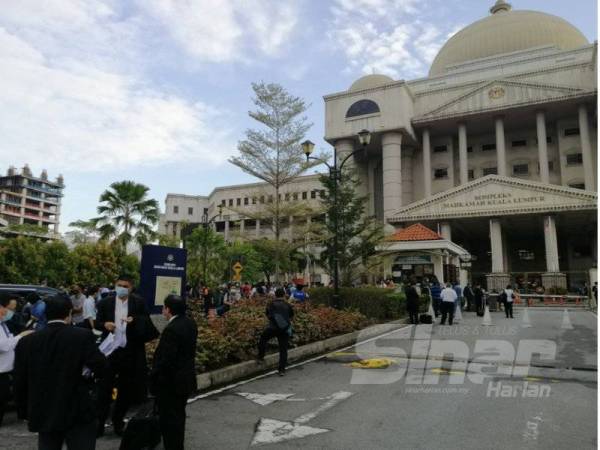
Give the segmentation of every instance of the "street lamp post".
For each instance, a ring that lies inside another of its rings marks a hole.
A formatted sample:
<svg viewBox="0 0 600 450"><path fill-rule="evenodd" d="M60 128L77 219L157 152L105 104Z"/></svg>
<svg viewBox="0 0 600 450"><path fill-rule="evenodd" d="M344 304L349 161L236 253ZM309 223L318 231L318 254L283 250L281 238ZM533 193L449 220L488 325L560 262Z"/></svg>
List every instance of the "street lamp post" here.
<svg viewBox="0 0 600 450"><path fill-rule="evenodd" d="M369 144L371 139L371 132L363 128L357 135L362 148L355 150L346 156L338 165L337 149L334 145L334 154L333 165L322 159L310 156L314 149L315 144L308 140L304 141L301 145L304 153L308 161L313 160L319 161L327 166L329 170L330 179L333 180L333 218L332 216L334 230L333 243L334 288L333 303L336 308L339 306L339 275L338 252L338 210L337 197L338 183L340 182L343 167L347 160L356 154L361 151L366 152L366 148Z"/></svg>
<svg viewBox="0 0 600 450"><path fill-rule="evenodd" d="M207 235L209 226L213 223L216 218L220 218L222 215L223 205L219 203L218 207L218 214L209 219L208 214L208 209L205 210L202 218L202 222L204 230L203 255L203 282L206 287L207 285Z"/></svg>

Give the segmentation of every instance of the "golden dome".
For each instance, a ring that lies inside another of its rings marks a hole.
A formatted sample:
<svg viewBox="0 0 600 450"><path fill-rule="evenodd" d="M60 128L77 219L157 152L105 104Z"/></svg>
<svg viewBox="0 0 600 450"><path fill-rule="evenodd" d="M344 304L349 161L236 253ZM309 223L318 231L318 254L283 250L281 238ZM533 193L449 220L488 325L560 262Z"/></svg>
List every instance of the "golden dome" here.
<svg viewBox="0 0 600 450"><path fill-rule="evenodd" d="M388 76L380 74L372 74L361 77L357 80L350 86L349 91L359 91L379 87L394 82L394 80Z"/></svg>
<svg viewBox="0 0 600 450"><path fill-rule="evenodd" d="M447 66L454 65L482 58L543 46L554 46L562 50L577 48L588 44L586 37L576 28L562 18L541 12L522 10L511 11L511 5L502 0L498 0L494 6L490 9L491 15L464 28L449 39L439 52L434 60L430 69L429 75L433 76L443 74Z"/></svg>

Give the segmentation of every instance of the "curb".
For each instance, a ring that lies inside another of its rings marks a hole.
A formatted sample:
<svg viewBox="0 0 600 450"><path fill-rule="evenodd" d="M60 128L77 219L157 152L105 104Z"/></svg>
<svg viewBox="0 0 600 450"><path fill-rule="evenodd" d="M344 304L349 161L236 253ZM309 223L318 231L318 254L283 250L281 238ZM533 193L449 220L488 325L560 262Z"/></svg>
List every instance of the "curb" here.
<svg viewBox="0 0 600 450"><path fill-rule="evenodd" d="M375 325L350 333L330 338L298 347L292 349L288 351L288 362L291 363L317 355L322 354L355 344L359 337L363 340L400 328L407 322L404 318L399 320ZM278 361L278 353L265 355L264 364L259 365L254 360L246 361L209 372L198 374L197 379L198 391L202 391L265 372L268 369L276 368Z"/></svg>

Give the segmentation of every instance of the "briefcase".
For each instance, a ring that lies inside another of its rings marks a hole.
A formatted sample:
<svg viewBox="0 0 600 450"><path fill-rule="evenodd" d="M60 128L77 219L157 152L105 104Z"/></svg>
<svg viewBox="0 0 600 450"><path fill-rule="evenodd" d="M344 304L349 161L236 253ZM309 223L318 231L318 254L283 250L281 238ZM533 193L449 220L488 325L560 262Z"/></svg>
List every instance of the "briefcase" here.
<svg viewBox="0 0 600 450"><path fill-rule="evenodd" d="M151 450L158 446L161 441L161 437L157 411L154 399L146 401L142 406L138 408L134 416L128 422L124 430L119 450Z"/></svg>

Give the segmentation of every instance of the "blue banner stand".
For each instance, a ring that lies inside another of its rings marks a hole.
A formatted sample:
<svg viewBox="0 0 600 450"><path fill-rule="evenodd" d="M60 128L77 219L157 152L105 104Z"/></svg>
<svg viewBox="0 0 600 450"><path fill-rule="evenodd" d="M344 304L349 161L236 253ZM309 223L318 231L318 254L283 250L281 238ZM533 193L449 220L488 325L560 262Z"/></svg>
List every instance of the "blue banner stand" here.
<svg viewBox="0 0 600 450"><path fill-rule="evenodd" d="M143 245L142 250L140 277L140 293L145 300L150 314L156 314L160 313L166 297L170 294L185 295L187 252L185 249L154 245Z"/></svg>

